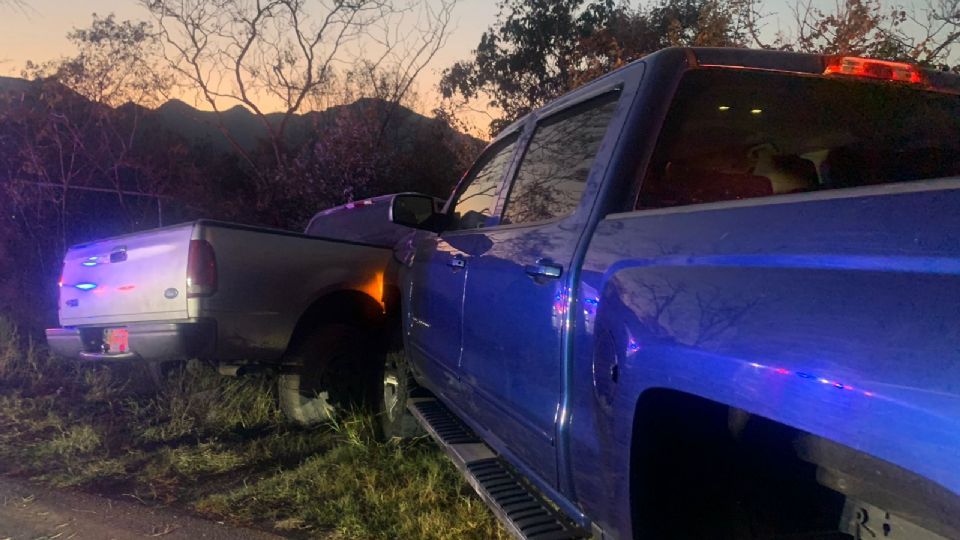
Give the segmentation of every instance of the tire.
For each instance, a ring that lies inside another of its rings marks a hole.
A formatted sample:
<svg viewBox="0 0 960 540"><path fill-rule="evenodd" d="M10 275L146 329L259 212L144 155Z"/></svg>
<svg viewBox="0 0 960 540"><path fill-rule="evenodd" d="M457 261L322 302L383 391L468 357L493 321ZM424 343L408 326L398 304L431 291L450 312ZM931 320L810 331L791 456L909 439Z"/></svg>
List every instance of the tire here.
<svg viewBox="0 0 960 540"><path fill-rule="evenodd" d="M396 438L405 439L418 436L424 433L418 422L407 409L407 401L415 385L409 370L405 354L402 350L385 353L383 362L381 390L381 398L378 409L379 423L383 439L388 440Z"/></svg>
<svg viewBox="0 0 960 540"><path fill-rule="evenodd" d="M369 341L361 329L348 325L336 324L323 326L302 340L285 356L278 380L278 396L281 409L289 420L302 426L311 426L334 419L339 413L380 401L372 395L373 383L372 377L377 374Z"/></svg>
<svg viewBox="0 0 960 540"><path fill-rule="evenodd" d="M164 390L171 373L179 372L186 369L187 361L174 360L172 361L152 361L146 363L145 369L151 385L150 390L154 392L159 392Z"/></svg>
<svg viewBox="0 0 960 540"><path fill-rule="evenodd" d="M844 504L844 496L817 482L817 466L798 457L796 447L798 432L787 426L707 400L670 391L652 391L641 397L634 426L631 484L635 538L665 538L727 540L784 538L805 539L850 538L838 531Z"/></svg>
<svg viewBox="0 0 960 540"><path fill-rule="evenodd" d="M111 383L120 389L121 395L127 395L135 397L143 397L154 396L165 388L167 374L182 367L184 362L151 360L139 362L119 361L106 361L98 364L94 369L104 369L108 370Z"/></svg>

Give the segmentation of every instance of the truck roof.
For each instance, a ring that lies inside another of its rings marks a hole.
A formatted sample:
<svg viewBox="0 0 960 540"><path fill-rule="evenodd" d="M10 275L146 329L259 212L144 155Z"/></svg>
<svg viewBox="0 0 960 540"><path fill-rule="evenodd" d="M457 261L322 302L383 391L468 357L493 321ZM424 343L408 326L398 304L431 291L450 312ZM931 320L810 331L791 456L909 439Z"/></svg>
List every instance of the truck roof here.
<svg viewBox="0 0 960 540"><path fill-rule="evenodd" d="M585 94L590 93L596 85L602 85L603 81L629 70L642 69L643 65L659 62L670 62L685 61L691 69L717 67L764 71L774 71L807 75L823 76L830 62L842 56L772 50L725 47L670 47L655 52L633 61L602 76L579 88L573 90L545 106L522 117L503 130L491 143L492 144L515 131L516 127L528 121L530 117L549 109L562 108L571 100L577 100ZM917 71L922 71L925 80L922 89L954 93L960 93L960 75L916 66Z"/></svg>

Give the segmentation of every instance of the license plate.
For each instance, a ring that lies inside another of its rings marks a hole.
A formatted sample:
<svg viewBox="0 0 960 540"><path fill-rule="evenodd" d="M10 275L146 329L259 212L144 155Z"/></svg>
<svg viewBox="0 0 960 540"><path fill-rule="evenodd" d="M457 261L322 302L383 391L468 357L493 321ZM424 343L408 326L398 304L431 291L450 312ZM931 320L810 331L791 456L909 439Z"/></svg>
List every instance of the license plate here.
<svg viewBox="0 0 960 540"><path fill-rule="evenodd" d="M129 348L128 341L128 330L123 328L118 328L116 329L105 329L104 332L103 341L107 346L107 353L119 353L128 352Z"/></svg>

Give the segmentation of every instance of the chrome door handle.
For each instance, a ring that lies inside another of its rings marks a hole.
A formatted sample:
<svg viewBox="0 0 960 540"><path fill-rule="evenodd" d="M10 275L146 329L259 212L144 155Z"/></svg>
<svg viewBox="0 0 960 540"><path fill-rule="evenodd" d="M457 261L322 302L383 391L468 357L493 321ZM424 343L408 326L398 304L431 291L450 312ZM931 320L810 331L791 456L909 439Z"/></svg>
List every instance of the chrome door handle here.
<svg viewBox="0 0 960 540"><path fill-rule="evenodd" d="M465 267L465 260L461 257L455 256L447 261L447 265L452 268L456 269L460 269Z"/></svg>
<svg viewBox="0 0 960 540"><path fill-rule="evenodd" d="M558 264L546 259L540 259L534 264L529 264L524 267L526 273L532 277L538 278L538 277L558 279L562 274L563 269L562 265Z"/></svg>

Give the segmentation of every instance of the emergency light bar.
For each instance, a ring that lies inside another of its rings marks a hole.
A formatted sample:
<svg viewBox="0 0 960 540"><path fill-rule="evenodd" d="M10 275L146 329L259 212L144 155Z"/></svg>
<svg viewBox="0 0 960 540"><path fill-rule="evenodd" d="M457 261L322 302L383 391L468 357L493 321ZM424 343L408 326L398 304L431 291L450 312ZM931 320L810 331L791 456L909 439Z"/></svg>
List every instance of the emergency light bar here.
<svg viewBox="0 0 960 540"><path fill-rule="evenodd" d="M828 58L824 75L843 75L916 84L922 84L926 83L925 77L919 68L908 63L894 62L854 57L834 57Z"/></svg>

